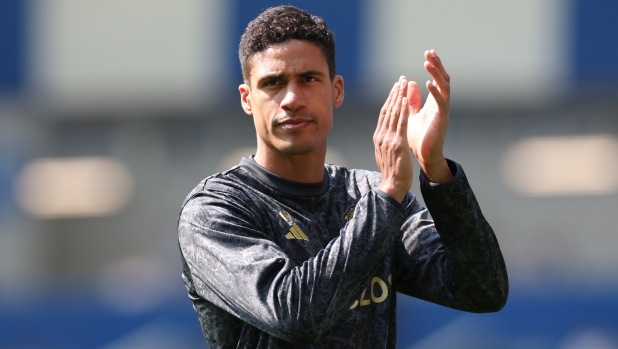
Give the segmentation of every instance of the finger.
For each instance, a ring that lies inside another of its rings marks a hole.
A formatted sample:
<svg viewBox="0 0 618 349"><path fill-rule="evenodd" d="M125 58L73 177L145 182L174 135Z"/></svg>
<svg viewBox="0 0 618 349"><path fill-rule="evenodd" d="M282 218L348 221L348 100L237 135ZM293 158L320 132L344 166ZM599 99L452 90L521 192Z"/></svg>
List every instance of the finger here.
<svg viewBox="0 0 618 349"><path fill-rule="evenodd" d="M446 71L440 58L437 54L435 50L431 49L433 50L430 50L425 52L425 56L426 60L436 67L437 70L443 75L445 80L450 83L450 77L448 73Z"/></svg>
<svg viewBox="0 0 618 349"><path fill-rule="evenodd" d="M417 114L422 107L422 102L420 90L418 84L414 81L410 81L408 84L407 96L407 100L409 104L409 108L412 114Z"/></svg>
<svg viewBox="0 0 618 349"><path fill-rule="evenodd" d="M399 81L397 95L397 97L392 106L390 114L390 123L389 127L391 131L396 131L398 123L400 118L401 108L401 102L405 95L407 87L407 82L406 77L402 76Z"/></svg>
<svg viewBox="0 0 618 349"><path fill-rule="evenodd" d="M399 119L397 133L398 131L399 136L407 140L407 130L409 115L410 111L408 106L409 104L407 96L402 98L401 107L401 113Z"/></svg>
<svg viewBox="0 0 618 349"><path fill-rule="evenodd" d="M388 112L391 107L392 103L392 101L396 98L397 84L396 82L392 87L386 100L381 110L379 121L379 124L382 125L384 121L388 116Z"/></svg>
<svg viewBox="0 0 618 349"><path fill-rule="evenodd" d="M436 85L435 82L428 81L427 80L426 85L427 88L438 105L441 112L447 106L447 102L443 95Z"/></svg>
<svg viewBox="0 0 618 349"><path fill-rule="evenodd" d="M386 119L388 119L387 114L388 116L388 111L392 103L392 101L396 95L397 87L397 82L392 88L382 108L381 109L378 122L376 129L375 134L376 135L380 133L383 127L385 118Z"/></svg>
<svg viewBox="0 0 618 349"><path fill-rule="evenodd" d="M401 76L397 83L395 83L394 88L394 93L393 98L392 98L388 107L388 113L389 117L392 117L392 112L397 106L397 99L399 98L400 94L400 86L402 77Z"/></svg>
<svg viewBox="0 0 618 349"><path fill-rule="evenodd" d="M424 67L425 69L440 85L449 86L449 81L447 81L445 76L439 71L435 65L434 65L429 61L425 61L424 63Z"/></svg>
<svg viewBox="0 0 618 349"><path fill-rule="evenodd" d="M448 101L450 94L450 84L445 78L437 69L437 68L430 63L427 60L424 64L425 68L434 79L434 84L441 92Z"/></svg>

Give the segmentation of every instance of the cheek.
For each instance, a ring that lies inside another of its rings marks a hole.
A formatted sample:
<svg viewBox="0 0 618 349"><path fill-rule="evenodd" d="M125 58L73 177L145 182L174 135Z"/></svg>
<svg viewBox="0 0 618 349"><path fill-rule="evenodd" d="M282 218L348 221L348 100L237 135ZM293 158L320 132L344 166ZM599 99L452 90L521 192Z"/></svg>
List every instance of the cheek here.
<svg viewBox="0 0 618 349"><path fill-rule="evenodd" d="M253 114L254 124L257 132L261 135L266 135L271 133L271 119L273 112L273 107L270 103L266 103L265 104L263 100L257 107L253 109Z"/></svg>
<svg viewBox="0 0 618 349"><path fill-rule="evenodd" d="M268 125L267 123L259 113L254 113L253 117L254 119L254 124L256 131L259 135L264 135L269 133L268 130Z"/></svg>
<svg viewBox="0 0 618 349"><path fill-rule="evenodd" d="M332 114L329 119L326 122L325 132L328 134L331 130L333 125L333 121Z"/></svg>
<svg viewBox="0 0 618 349"><path fill-rule="evenodd" d="M332 102L329 98L325 98L324 100L323 98L321 105L323 106L320 111L320 115L322 115L321 120L322 127L325 131L329 131L332 129L333 123L333 113Z"/></svg>

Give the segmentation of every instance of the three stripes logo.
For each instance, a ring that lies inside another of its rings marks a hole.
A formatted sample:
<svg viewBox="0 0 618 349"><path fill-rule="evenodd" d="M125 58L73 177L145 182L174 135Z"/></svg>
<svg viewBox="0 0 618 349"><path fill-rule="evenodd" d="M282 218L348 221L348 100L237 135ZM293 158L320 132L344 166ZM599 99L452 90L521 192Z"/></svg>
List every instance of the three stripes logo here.
<svg viewBox="0 0 618 349"><path fill-rule="evenodd" d="M293 220L290 214L286 211L282 211L278 213L288 224L292 224L289 231L285 236L288 240L293 239L309 241L308 237L305 234L301 229Z"/></svg>

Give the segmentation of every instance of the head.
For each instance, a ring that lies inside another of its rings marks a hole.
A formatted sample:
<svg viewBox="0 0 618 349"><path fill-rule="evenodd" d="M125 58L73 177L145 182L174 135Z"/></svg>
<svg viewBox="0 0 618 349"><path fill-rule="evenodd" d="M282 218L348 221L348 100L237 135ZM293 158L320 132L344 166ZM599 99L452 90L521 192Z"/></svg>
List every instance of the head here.
<svg viewBox="0 0 618 349"><path fill-rule="evenodd" d="M324 20L317 16L313 16L305 11L289 5L269 8L263 12L250 22L241 38L239 46L239 56L244 82L249 83L251 72L251 58L254 54L262 51L274 44L281 43L294 39L313 43L320 48L328 65L331 81L335 76L336 71L335 58L335 43L333 33L328 29Z"/></svg>
<svg viewBox="0 0 618 349"><path fill-rule="evenodd" d="M257 135L258 146L256 160L262 156L289 156L308 154L325 155L327 137L332 127L333 108L340 106L343 100L343 78L335 75L334 49L334 39L323 20L291 6L281 6L266 10L249 24L241 40L239 52L245 82L239 86L242 106L245 112L253 117Z"/></svg>

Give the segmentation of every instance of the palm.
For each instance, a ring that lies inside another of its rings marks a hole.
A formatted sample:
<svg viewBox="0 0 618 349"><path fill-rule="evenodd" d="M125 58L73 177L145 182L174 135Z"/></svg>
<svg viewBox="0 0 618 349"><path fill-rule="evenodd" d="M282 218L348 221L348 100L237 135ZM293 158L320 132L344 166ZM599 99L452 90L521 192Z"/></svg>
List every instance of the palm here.
<svg viewBox="0 0 618 349"><path fill-rule="evenodd" d="M448 120L448 115L441 115L437 104L433 96L429 95L423 108L415 114L411 113L407 133L408 141L411 148L420 163L426 163L442 155L442 146L444 142L445 133Z"/></svg>
<svg viewBox="0 0 618 349"><path fill-rule="evenodd" d="M410 82L408 86L408 96L410 115L407 132L408 143L414 154L425 171L436 164L444 161L443 148L449 117L450 79L441 62L434 51L427 51L425 55L426 59L425 68L433 78L432 82L427 81L426 86L430 93L421 109L422 102L419 87L415 82Z"/></svg>

